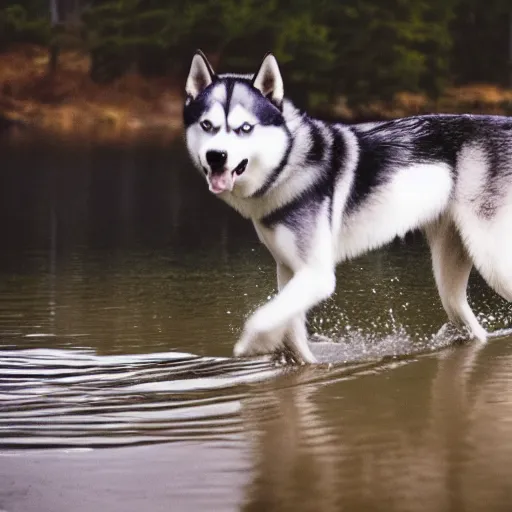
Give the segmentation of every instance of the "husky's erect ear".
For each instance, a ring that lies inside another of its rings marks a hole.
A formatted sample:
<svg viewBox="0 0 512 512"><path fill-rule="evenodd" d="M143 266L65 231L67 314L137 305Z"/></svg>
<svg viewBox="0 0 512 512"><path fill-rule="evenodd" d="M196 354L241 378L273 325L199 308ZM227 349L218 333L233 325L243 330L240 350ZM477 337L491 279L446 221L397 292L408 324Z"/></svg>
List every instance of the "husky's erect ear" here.
<svg viewBox="0 0 512 512"><path fill-rule="evenodd" d="M188 77L186 83L185 90L188 97L194 99L215 80L215 74L205 55L199 50L197 50L192 60L192 61Z"/></svg>
<svg viewBox="0 0 512 512"><path fill-rule="evenodd" d="M279 108L281 108L284 95L284 89L283 82L277 61L272 53L267 53L264 58L257 73L253 77L252 85L262 93L266 97Z"/></svg>

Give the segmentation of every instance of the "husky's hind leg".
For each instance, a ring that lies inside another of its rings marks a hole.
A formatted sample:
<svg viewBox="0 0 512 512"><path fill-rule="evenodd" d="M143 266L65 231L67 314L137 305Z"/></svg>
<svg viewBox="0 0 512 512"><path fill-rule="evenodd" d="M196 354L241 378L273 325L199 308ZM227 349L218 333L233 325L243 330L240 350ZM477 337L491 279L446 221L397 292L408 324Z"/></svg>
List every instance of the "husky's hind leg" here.
<svg viewBox="0 0 512 512"><path fill-rule="evenodd" d="M472 266L472 262L462 242L459 234L453 222L449 218L445 217L426 228L426 235L431 251L434 276L443 306L450 320L457 325L465 325L473 337L481 341L486 341L486 331L482 328L468 303L467 296L467 284Z"/></svg>
<svg viewBox="0 0 512 512"><path fill-rule="evenodd" d="M512 150L510 149L512 141L509 131L497 131L484 143L468 145L462 149L458 159L458 178L452 210L452 217L458 229L468 253L473 263L489 286L508 301L512 301L512 238L511 234L512 212Z"/></svg>
<svg viewBox="0 0 512 512"><path fill-rule="evenodd" d="M484 219L474 215L472 219L468 219L469 215L459 218L458 223L465 244L475 266L490 287L508 301L512 301L512 238L511 234L512 212L512 206L508 205L496 212L490 218ZM512 200L512 193L509 200Z"/></svg>

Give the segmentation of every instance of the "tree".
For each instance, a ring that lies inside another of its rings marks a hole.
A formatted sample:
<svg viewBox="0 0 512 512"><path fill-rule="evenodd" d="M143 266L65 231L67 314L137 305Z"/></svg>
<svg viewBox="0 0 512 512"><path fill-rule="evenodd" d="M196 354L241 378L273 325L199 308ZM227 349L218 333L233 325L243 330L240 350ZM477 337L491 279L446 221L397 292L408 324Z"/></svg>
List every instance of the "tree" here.
<svg viewBox="0 0 512 512"><path fill-rule="evenodd" d="M479 0L459 0L456 9L451 29L454 43L451 64L451 70L456 84L471 83L493 83L505 86L509 84L509 74L510 22L512 9L510 0L487 0L483 3Z"/></svg>
<svg viewBox="0 0 512 512"><path fill-rule="evenodd" d="M147 75L166 75L183 83L193 52L199 47L205 51L217 71L253 72L265 52L271 50L276 54L286 78L286 91L304 107L314 106L344 95L351 104L361 104L378 99L391 99L399 91L420 92L435 96L451 83L486 82L506 85L512 72L512 9L509 0L408 0L229 0L85 0L60 1L20 0L15 2L0 0L0 48L17 41L38 42L50 47L50 73L56 70L61 37L69 32L69 19L81 19L86 48L91 54L90 76L98 82L107 82L131 70Z"/></svg>
<svg viewBox="0 0 512 512"><path fill-rule="evenodd" d="M48 20L45 16L47 12L41 2L34 0L19 1L15 3L5 0L0 0L0 50L6 49L9 44L20 42L27 42L38 44L47 45L49 40L50 33Z"/></svg>
<svg viewBox="0 0 512 512"><path fill-rule="evenodd" d="M60 21L59 11L58 0L49 0L50 12L50 21L52 32L52 37L50 42L49 59L49 68L48 68L50 75L55 74L58 66L59 46L56 37L56 31Z"/></svg>

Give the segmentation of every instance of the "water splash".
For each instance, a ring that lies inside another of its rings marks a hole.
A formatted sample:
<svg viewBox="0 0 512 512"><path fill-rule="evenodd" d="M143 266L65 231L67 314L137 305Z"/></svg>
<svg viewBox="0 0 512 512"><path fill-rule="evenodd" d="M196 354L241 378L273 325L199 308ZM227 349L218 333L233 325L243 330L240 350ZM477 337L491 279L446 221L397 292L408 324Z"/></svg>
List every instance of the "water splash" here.
<svg viewBox="0 0 512 512"><path fill-rule="evenodd" d="M440 350L451 345L470 341L470 336L466 329L456 327L449 323L445 323L439 329L434 325L415 323L415 327L410 327L399 317L409 309L409 303L405 302L398 309L389 308L386 314L376 316L372 318L365 318L359 310L353 316L331 300L311 319L310 326L313 332L315 352L321 361L349 363L361 361L374 361L397 358ZM480 303L481 310L476 314L480 322L488 332L491 339L512 334L512 330L509 326L512 322L512 305L488 293Z"/></svg>

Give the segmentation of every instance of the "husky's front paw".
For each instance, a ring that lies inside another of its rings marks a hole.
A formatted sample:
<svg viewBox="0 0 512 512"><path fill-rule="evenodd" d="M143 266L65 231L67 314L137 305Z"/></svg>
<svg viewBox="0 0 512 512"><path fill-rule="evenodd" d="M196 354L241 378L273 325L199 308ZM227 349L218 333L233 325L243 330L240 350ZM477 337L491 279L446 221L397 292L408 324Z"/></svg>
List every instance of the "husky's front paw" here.
<svg viewBox="0 0 512 512"><path fill-rule="evenodd" d="M247 357L267 353L267 350L265 350L265 344L259 335L249 334L245 332L244 333L238 342L234 345L233 353L235 357Z"/></svg>
<svg viewBox="0 0 512 512"><path fill-rule="evenodd" d="M240 339L235 345L233 353L235 357L245 357L264 354L269 354L274 352L281 346L284 335L284 330L280 329L270 332L266 332L258 328L257 318L253 316L247 321L242 335Z"/></svg>

